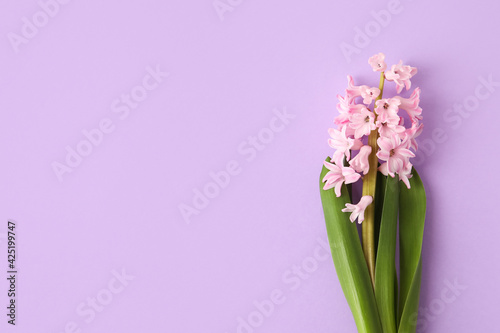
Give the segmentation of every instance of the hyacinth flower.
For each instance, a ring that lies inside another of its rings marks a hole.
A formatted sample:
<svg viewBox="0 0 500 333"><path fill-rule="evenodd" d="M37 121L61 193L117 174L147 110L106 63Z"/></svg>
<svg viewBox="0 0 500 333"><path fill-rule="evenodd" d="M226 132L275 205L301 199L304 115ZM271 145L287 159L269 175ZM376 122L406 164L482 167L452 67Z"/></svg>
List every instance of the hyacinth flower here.
<svg viewBox="0 0 500 333"><path fill-rule="evenodd" d="M333 124L338 128L330 128L328 145L335 150L324 162L320 178L320 190L330 247L338 278L352 312L359 332L368 333L416 333L422 265L421 255L426 206L425 191L421 180L411 161L417 152L418 146L416 139L423 130L420 88L415 88L408 99L398 95L405 89L410 90L412 77L417 73L417 69L400 62L389 67L385 62L385 55L380 53L371 57L368 62L375 72L380 72L379 88L366 85L355 86L353 77L347 76L347 87L344 95L338 95L337 109L339 113ZM385 81L394 82L397 96L383 96ZM399 236L399 275L396 263L396 243ZM357 184L362 188L360 196L354 197L356 193L351 187ZM357 227L361 224L361 240Z"/></svg>

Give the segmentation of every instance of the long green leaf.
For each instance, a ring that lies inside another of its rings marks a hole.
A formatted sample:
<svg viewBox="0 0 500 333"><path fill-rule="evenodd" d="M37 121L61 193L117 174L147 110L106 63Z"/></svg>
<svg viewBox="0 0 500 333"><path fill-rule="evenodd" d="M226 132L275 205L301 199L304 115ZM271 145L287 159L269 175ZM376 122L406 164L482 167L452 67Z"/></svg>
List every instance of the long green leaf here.
<svg viewBox="0 0 500 333"><path fill-rule="evenodd" d="M387 177L382 174L381 172L377 172L377 182L375 198L374 202L375 206L375 213L374 230L375 248L378 249L378 243L380 230L380 226L382 214L383 204L385 196L385 192L386 184Z"/></svg>
<svg viewBox="0 0 500 333"><path fill-rule="evenodd" d="M396 177L387 177L381 220L380 229L375 272L375 294L381 321L383 327L384 333L396 333L396 314L395 289L396 281L395 273L396 269L395 265L395 261L397 234L397 224L399 204L399 180L397 174Z"/></svg>
<svg viewBox="0 0 500 333"><path fill-rule="evenodd" d="M336 197L333 189L327 190L323 190L323 184L322 180L329 170L324 166L320 176L320 190L328 236L333 259L338 277L345 296L349 305L358 329L358 333L383 333L372 286L366 262L363 253L357 230L356 225L350 222L348 213L344 213L340 210L345 207L345 204L350 202L347 187L343 185L341 197ZM331 158L327 158L328 163Z"/></svg>
<svg viewBox="0 0 500 333"><path fill-rule="evenodd" d="M413 168L413 176L410 180L411 189L407 189L404 184L400 184L400 205L399 222L400 244L400 289L399 312L400 320L398 333L414 333L416 329L422 269L421 258L423 236L426 208L426 198L424 186L417 172Z"/></svg>

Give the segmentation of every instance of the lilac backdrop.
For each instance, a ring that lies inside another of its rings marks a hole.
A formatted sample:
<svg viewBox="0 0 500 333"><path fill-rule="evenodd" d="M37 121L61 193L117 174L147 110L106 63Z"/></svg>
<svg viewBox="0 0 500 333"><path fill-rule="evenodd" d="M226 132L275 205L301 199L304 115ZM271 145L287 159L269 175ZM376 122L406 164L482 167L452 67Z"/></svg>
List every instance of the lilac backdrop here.
<svg viewBox="0 0 500 333"><path fill-rule="evenodd" d="M0 5L0 101L1 183L0 238L2 277L0 285L1 332L226 332L355 332L355 325L337 279L331 257L322 249L326 235L318 188L318 177L323 159L332 152L325 141L336 112L336 94L344 92L346 74L353 74L357 83L376 85L379 79L366 62L369 56L384 51L390 64L402 60L420 69L412 84L421 87L426 129L419 140L422 147L417 165L427 189L428 204L419 332L496 332L500 290L496 282L499 271L497 206L499 180L497 168L500 81L498 4L494 1L284 1L262 2L240 0L202 1L22 1L4 0ZM17 222L19 272L16 327L7 324L6 227L8 218ZM206 190L211 198L201 199L197 191Z"/></svg>

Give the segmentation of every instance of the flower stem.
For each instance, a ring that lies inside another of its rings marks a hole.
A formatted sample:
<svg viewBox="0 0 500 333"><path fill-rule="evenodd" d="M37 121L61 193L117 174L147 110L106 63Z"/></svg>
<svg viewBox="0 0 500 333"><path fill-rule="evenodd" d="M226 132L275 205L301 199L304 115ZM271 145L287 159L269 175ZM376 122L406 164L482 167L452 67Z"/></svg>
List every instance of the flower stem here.
<svg viewBox="0 0 500 333"><path fill-rule="evenodd" d="M375 283L375 257L376 253L374 236L375 205L375 197L378 163L378 159L376 155L378 149L377 145L378 133L377 128L369 133L368 144L372 149L372 151L368 158L369 162L369 172L364 176L362 194L364 196L373 196L373 202L365 209L365 218L362 224L362 240L364 256L367 263L373 287ZM375 101L380 100L382 97L385 79L383 71L381 74L379 87L380 93Z"/></svg>

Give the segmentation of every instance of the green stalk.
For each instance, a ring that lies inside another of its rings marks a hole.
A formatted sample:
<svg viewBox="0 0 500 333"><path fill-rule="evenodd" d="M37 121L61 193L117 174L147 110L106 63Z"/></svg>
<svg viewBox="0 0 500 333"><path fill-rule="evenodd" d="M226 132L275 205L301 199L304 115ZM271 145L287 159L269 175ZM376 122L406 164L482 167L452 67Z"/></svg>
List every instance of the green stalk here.
<svg viewBox="0 0 500 333"><path fill-rule="evenodd" d="M376 249L374 236L375 232L375 200L376 184L378 163L378 159L376 155L378 149L377 148L378 131L375 129L370 134L368 138L368 145L373 149L369 157L369 172L364 177L362 195L365 196L373 196L373 203L368 206L365 211L365 218L362 224L362 239L364 256L367 263L369 272L373 288L375 285L375 263ZM375 101L380 100L382 97L385 79L384 72L382 72L380 78L380 83L379 85L380 93Z"/></svg>

